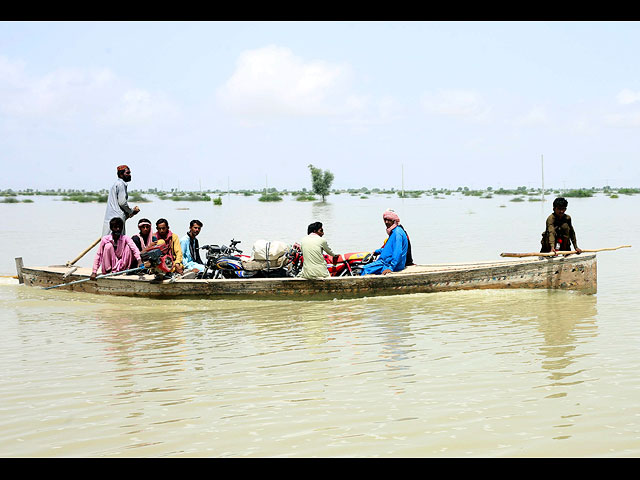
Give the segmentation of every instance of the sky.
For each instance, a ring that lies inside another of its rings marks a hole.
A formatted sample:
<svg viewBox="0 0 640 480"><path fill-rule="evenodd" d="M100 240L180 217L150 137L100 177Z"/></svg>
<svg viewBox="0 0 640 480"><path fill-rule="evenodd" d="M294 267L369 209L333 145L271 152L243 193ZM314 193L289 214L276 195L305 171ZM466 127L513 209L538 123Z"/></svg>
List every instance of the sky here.
<svg viewBox="0 0 640 480"><path fill-rule="evenodd" d="M391 188L412 190L467 187L474 189L527 186L553 188L640 187L640 62L636 61L640 40L640 22L542 21L318 21L146 21L0 21L0 182L0 189L108 189L116 178L116 166L126 163L133 172L129 190L156 188L165 190L288 189L310 188L309 164L334 173L333 188Z"/></svg>

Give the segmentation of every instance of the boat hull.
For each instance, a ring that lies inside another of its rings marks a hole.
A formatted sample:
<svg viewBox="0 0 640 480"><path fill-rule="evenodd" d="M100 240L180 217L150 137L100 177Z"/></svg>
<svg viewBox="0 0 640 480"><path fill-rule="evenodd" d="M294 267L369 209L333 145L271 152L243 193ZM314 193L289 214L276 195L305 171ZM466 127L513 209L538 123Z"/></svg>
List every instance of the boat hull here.
<svg viewBox="0 0 640 480"><path fill-rule="evenodd" d="M409 267L403 271L385 275L372 275L361 277L331 277L326 279L312 280L297 278L267 278L196 280L179 279L174 282L151 283L152 276L124 275L105 278L62 286L51 291L68 290L95 294L165 298L284 298L289 299L340 298L417 293L428 293L458 290L515 288L572 290L592 294L597 292L597 263L595 254L583 254L564 257L535 257L523 260L459 264L419 265ZM90 269L78 269L72 274L64 278L70 267L62 266L40 267L23 267L20 262L18 269L18 280L28 286L45 288L84 279L90 275Z"/></svg>

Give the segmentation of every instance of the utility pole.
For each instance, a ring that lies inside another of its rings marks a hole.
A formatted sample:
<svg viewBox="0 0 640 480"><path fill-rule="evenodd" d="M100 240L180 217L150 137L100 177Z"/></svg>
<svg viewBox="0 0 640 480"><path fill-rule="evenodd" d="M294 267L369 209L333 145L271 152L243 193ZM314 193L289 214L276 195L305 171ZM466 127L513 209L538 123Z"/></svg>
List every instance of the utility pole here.
<svg viewBox="0 0 640 480"><path fill-rule="evenodd" d="M544 201L545 190L544 183L544 160L543 155L541 155L541 159L542 177L542 200Z"/></svg>

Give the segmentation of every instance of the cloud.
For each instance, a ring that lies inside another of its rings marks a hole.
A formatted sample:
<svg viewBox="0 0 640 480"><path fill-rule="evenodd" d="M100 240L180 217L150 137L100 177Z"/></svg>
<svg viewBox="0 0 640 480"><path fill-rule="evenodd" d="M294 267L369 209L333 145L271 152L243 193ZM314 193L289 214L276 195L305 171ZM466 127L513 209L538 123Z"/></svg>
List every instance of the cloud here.
<svg viewBox="0 0 640 480"><path fill-rule="evenodd" d="M640 91L633 91L629 89L624 89L619 92L616 97L619 104L626 105L631 104L640 101Z"/></svg>
<svg viewBox="0 0 640 480"><path fill-rule="evenodd" d="M91 69L85 68L60 68L38 76L29 76L23 63L11 61L5 57L0 57L0 114L16 122L23 120L38 120L55 124L63 122L72 122L123 125L143 124L152 121L172 118L177 109L163 94L150 92L143 89L133 87L108 68Z"/></svg>
<svg viewBox="0 0 640 480"><path fill-rule="evenodd" d="M631 112L629 113L617 113L605 115L604 120L605 124L612 127L633 128L640 127L640 112Z"/></svg>
<svg viewBox="0 0 640 480"><path fill-rule="evenodd" d="M472 90L450 89L445 89L434 93L430 92L426 92L421 95L420 102L425 111L433 114L460 118L475 121L484 121L488 119L491 108L486 103L483 99L480 94Z"/></svg>
<svg viewBox="0 0 640 480"><path fill-rule="evenodd" d="M548 125L549 121L549 117L546 111L543 107L536 106L534 107L524 115L516 119L516 123L521 126L539 126Z"/></svg>
<svg viewBox="0 0 640 480"><path fill-rule="evenodd" d="M236 69L226 83L217 90L217 98L220 104L231 112L242 115L259 117L278 116L312 116L341 115L362 107L360 101L347 92L352 76L351 70L347 64L337 64L319 60L306 60L294 55L289 48L271 45L265 47L243 52L236 63Z"/></svg>
<svg viewBox="0 0 640 480"><path fill-rule="evenodd" d="M155 124L173 120L179 115L179 107L177 106L161 92L151 92L145 89L133 88L119 93L114 103L108 108L100 118L102 122L114 125L125 125L129 126Z"/></svg>

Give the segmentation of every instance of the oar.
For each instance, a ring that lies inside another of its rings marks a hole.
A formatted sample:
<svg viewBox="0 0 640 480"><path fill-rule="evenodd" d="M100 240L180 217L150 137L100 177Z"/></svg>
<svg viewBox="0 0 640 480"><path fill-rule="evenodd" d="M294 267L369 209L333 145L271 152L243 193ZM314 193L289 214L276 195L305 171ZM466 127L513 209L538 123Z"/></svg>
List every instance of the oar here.
<svg viewBox="0 0 640 480"><path fill-rule="evenodd" d="M102 237L99 237L98 239L93 242L91 246L90 246L86 249L72 261L68 261L66 265L67 266L69 267L73 265L83 257L87 253L101 241Z"/></svg>
<svg viewBox="0 0 640 480"><path fill-rule="evenodd" d="M120 275L126 273L132 272L144 269L144 265L138 267L118 272L113 272L106 274L101 275L96 277L96 279L104 278L116 275ZM85 282L91 280L90 276L89 278L79 280L71 282L48 287L44 287L45 290L56 288L63 286L71 285L80 283Z"/></svg>
<svg viewBox="0 0 640 480"><path fill-rule="evenodd" d="M518 257L541 256L549 256L577 254L577 251L573 250L574 251L556 251L556 253L549 252L543 253L501 253L500 256L503 257ZM609 251L616 250L622 248L630 248L632 245L623 245L618 247L595 249L584 249L580 251L583 253L587 253L605 251Z"/></svg>

